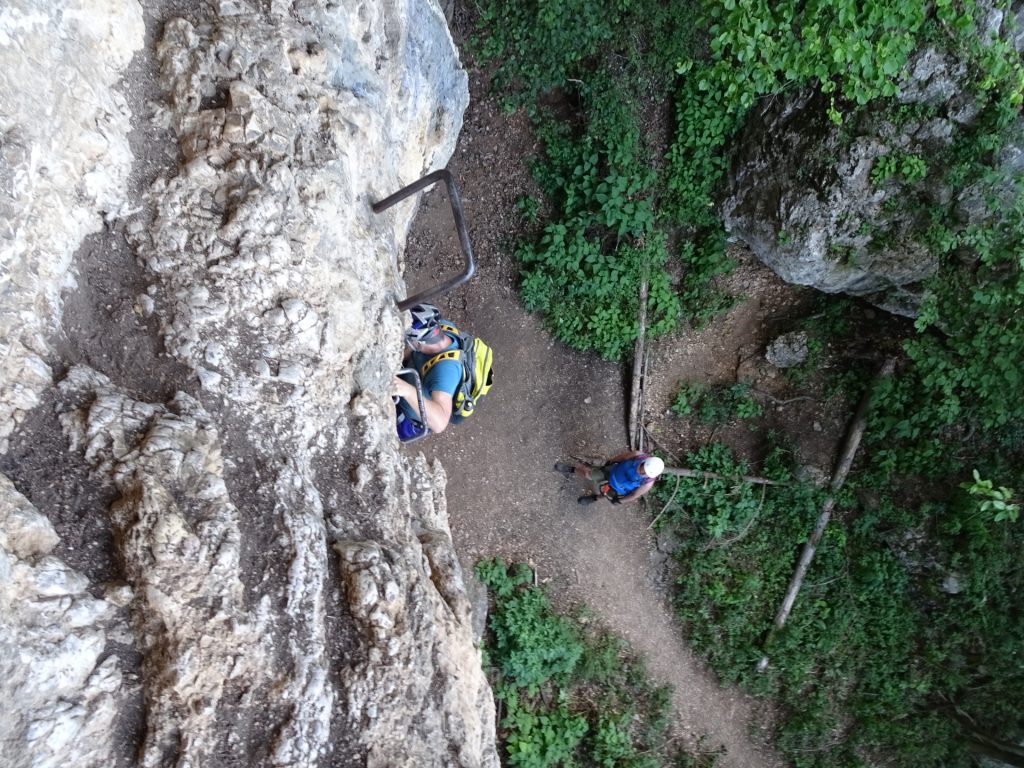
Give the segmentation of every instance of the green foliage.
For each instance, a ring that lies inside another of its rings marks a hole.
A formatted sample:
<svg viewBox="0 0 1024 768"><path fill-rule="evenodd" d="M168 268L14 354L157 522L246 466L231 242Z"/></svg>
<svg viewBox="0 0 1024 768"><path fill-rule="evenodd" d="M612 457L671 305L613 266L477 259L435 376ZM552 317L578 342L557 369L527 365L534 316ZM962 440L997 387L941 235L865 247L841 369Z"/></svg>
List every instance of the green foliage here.
<svg viewBox="0 0 1024 768"><path fill-rule="evenodd" d="M674 328L679 319L679 299L668 280L668 233L658 221L657 200L662 189L641 129L643 113L651 107L640 99L665 100L673 65L688 49L690 25L678 9L652 0L595 1L564 4L536 3L514 4L490 2L483 5L477 50L497 65L494 85L516 102L528 106L544 151L533 165L536 181L547 196L551 217L537 239L521 242L515 251L522 264L521 294L528 309L542 313L551 332L574 348L594 349L607 359L620 359L631 349L637 334L637 295L642 274L649 275L648 332L655 336ZM690 315L706 318L728 303L721 295L704 292L702 284L722 269L720 252L687 270L685 291ZM538 95L557 87L579 103L580 112L571 123L560 121L536 105ZM520 210L529 218L539 208L528 204ZM593 67L600 59L617 62L610 68Z"/></svg>
<svg viewBox="0 0 1024 768"><path fill-rule="evenodd" d="M496 694L505 704L508 713L500 725L511 734L505 741L508 765L518 768L543 768L571 763L572 758L588 729L587 717L571 713L565 703L561 702L551 709L539 709L528 703L522 703L514 687L501 687Z"/></svg>
<svg viewBox="0 0 1024 768"><path fill-rule="evenodd" d="M924 159L917 155L900 152L891 152L876 159L870 175L871 181L877 186L893 178L898 178L909 184L914 183L924 178L927 174L927 165Z"/></svg>
<svg viewBox="0 0 1024 768"><path fill-rule="evenodd" d="M722 91L708 86L708 81L701 76L706 68L690 74L681 84L676 99L676 132L666 158L664 215L679 226L699 230L721 228L714 204L714 195L728 163L723 150L739 127L745 112L735 103L728 101Z"/></svg>
<svg viewBox="0 0 1024 768"><path fill-rule="evenodd" d="M496 601L488 619L488 646L495 693L505 713L498 733L506 754L506 764L518 768L587 765L623 768L657 768L682 755L666 741L670 707L669 690L652 687L640 662L629 654L622 640L603 631L584 615L575 621L555 613L542 589L533 586L533 571L523 564L509 566L497 558L478 562L475 573L491 591Z"/></svg>
<svg viewBox="0 0 1024 768"><path fill-rule="evenodd" d="M885 494L864 506L849 492L839 502L852 512L828 527L784 631L772 635L769 647L762 646L792 574L800 545L816 520L823 494L800 485L754 488L737 480L709 481L678 478L678 491L667 484L655 490L666 501L675 494L660 522L677 530L681 574L677 586L677 610L693 643L707 656L722 679L740 682L755 692L777 697L786 714L779 732L779 745L799 767L862 766L864 754L884 754L892 766L970 766L958 724L949 715L955 705L975 718L980 729L1014 740L1024 734L1019 666L1024 629L1017 618L1024 607L1024 574L1017 564L1023 531L978 513L977 503L901 507ZM685 465L733 477L748 472L723 446L707 446L685 458ZM781 450L774 450L759 473L781 481L792 481ZM772 661L766 672L756 673L756 662L765 651ZM943 588L953 574L960 584L951 592Z"/></svg>
<svg viewBox="0 0 1024 768"><path fill-rule="evenodd" d="M631 5L630 0L534 0L514 3L486 2L479 5L478 27L482 33L474 37L474 48L481 57L499 62L493 77L495 86L506 94L512 104L532 104L537 95L552 88L565 86L570 79L578 78L588 61L598 54L602 46L614 38L623 13Z"/></svg>
<svg viewBox="0 0 1024 768"><path fill-rule="evenodd" d="M572 676L584 649L570 622L553 614L547 597L541 590L520 588L532 581L533 575L529 568L519 563L507 574L499 561L485 561L477 570L478 578L502 598L500 605L490 618L490 627L494 639L492 653L504 676L514 685L535 695L541 686L549 680L563 686Z"/></svg>
<svg viewBox="0 0 1024 768"><path fill-rule="evenodd" d="M1024 196L1018 180L1004 178L977 168L970 172L975 179L972 188L979 204L974 221L958 224L937 212L927 236L930 244L943 258L942 270L929 285L929 291L915 324L919 334L903 345L912 365L883 387L878 396L870 433L871 444L878 446L872 466L880 483L899 473L920 473L934 478L959 473L961 458L945 447L952 440L963 444L960 454L975 455L974 463L985 476L1019 477L1019 464L1012 459L1021 452L1024 429L1024 399L1019 396L1024 359L1024 272L1018 246L1024 237Z"/></svg>
<svg viewBox="0 0 1024 768"><path fill-rule="evenodd" d="M981 499L978 504L978 510L983 513L993 513L993 519L997 522L1009 521L1014 522L1018 520L1020 508L1018 504L1013 502L1013 490L1004 486L994 487L992 481L982 478L976 468L973 472L973 482L966 482L961 484L961 488L967 490L970 495Z"/></svg>
<svg viewBox="0 0 1024 768"><path fill-rule="evenodd" d="M538 222L540 202L532 196L521 196L516 201L516 207L525 223L532 224Z"/></svg>
<svg viewBox="0 0 1024 768"><path fill-rule="evenodd" d="M705 231L692 240L686 241L681 246L680 259L684 272L678 291L682 315L696 328L702 328L711 320L729 310L736 300L715 283L717 278L729 274L736 264L725 252L725 232L719 227Z"/></svg>
<svg viewBox="0 0 1024 768"><path fill-rule="evenodd" d="M626 355L635 338L636 296L641 274L651 274L654 331L665 332L681 317L699 326L732 303L715 281L731 269L715 204L733 143L749 112L770 108L769 98L784 91L817 91L829 117L855 131L861 108L891 106L911 51L925 44L965 65L980 114L940 158L911 147L879 157L870 175L874 185L889 183L882 214L925 223L914 237L941 260L898 373L877 390L861 455L842 496L785 631L771 635L769 672L753 673L767 630L821 502L821 493L800 485L754 488L737 480L662 482L656 493L679 492L661 521L680 530L678 615L721 676L780 700L780 745L798 767L851 768L871 764L956 767L969 765L956 716L963 713L977 728L1018 740L1023 736L1019 649L1024 646L1020 513L1011 489L1024 481L1024 399L1019 396L1024 365L1024 200L1018 180L992 171L1022 102L1022 66L1009 40L989 37L989 12L969 0L702 0L698 8L639 0L503 3L487 0L480 7L486 36L479 49L493 62L509 103L527 105L544 148L533 169L545 202L520 206L539 237L519 244L523 299L563 341L614 359ZM548 692L544 700L519 687L515 708L549 720L514 728L531 733L520 753L569 764L588 749L583 765L632 764L624 751L625 705L587 719L585 733L571 719L582 711L563 681L611 675L617 653L609 646L574 658L523 651L512 664L495 641L494 664ZM754 412L755 401L692 389L682 390L673 410L714 423ZM798 384L819 367L845 319L839 309L807 322L809 362L788 375ZM670 98L675 114L666 152L641 130L647 108ZM719 446L689 456L687 464L735 478L747 469ZM942 207L910 197L923 179L940 179L956 202ZM525 625L502 630L564 649L572 645L566 634ZM537 96L555 90L573 110L565 123L544 112ZM782 450L769 453L759 474L792 481ZM902 493L907 476L928 479L928 504ZM901 106L893 121L921 121L931 107ZM886 248L893 235L867 223L873 248ZM673 291L669 244L678 242L681 273ZM853 248L832 251L847 262L863 255ZM864 371L847 371L845 381L862 386ZM541 612L539 603L522 600L523 611ZM978 468L962 490L966 467ZM695 44L683 27L706 37ZM532 589L521 581L508 592Z"/></svg>
<svg viewBox="0 0 1024 768"><path fill-rule="evenodd" d="M620 359L631 350L637 335L639 287L643 270L663 265L667 257L663 238L654 237L643 244L625 244L610 253L605 253L580 230L569 231L563 224L550 224L536 247L523 246L517 254L526 268L521 288L522 297L527 310L544 312L547 326L556 337L575 348L596 350L607 359ZM649 332L654 336L671 328L678 313L678 302L669 285L665 272L651 271L648 300Z"/></svg>
<svg viewBox="0 0 1024 768"><path fill-rule="evenodd" d="M706 87L725 88L726 98L737 101L742 109L751 107L757 95L778 92L788 82L799 83L815 80L823 93L834 93L861 105L881 96L896 95L899 75L905 69L909 54L917 47L929 4L921 0L876 0L868 4L851 0L786 0L769 3L764 0L708 0L703 4L711 21L711 48L716 61Z"/></svg>
<svg viewBox="0 0 1024 768"><path fill-rule="evenodd" d="M749 383L741 381L731 385L721 385L708 388L696 383L683 383L671 408L676 415L683 417L693 415L703 423L713 426L725 424L737 420L755 419L763 414L763 408L751 396Z"/></svg>

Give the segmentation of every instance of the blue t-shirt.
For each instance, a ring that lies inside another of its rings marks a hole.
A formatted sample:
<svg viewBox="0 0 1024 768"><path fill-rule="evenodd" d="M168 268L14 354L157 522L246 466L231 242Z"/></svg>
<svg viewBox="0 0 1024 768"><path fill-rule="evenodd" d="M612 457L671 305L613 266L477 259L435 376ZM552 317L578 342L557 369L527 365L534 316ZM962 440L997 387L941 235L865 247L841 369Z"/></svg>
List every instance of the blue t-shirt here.
<svg viewBox="0 0 1024 768"><path fill-rule="evenodd" d="M626 460L613 465L609 472L609 486L620 496L627 495L646 483L653 482L653 479L639 474L639 467L649 456L642 454L634 458Z"/></svg>
<svg viewBox="0 0 1024 768"><path fill-rule="evenodd" d="M423 366L431 359L441 353L425 354L414 350L409 359L409 366L420 372L424 399L430 399L433 392L438 391L446 392L454 397L462 378L462 363L458 360L443 360L436 363L424 377L422 373ZM406 414L415 419L419 420L420 416L416 412L416 405L409 406L403 398L401 405ZM457 340L450 334L446 333L451 342L443 351L459 348Z"/></svg>

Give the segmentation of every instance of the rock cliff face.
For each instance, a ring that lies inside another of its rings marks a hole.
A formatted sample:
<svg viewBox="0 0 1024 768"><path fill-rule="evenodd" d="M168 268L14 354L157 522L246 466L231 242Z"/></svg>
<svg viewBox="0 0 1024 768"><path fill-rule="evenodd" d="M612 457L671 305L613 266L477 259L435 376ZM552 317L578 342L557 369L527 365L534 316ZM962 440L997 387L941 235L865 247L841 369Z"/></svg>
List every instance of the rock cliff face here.
<svg viewBox="0 0 1024 768"><path fill-rule="evenodd" d="M414 209L411 201L374 216L369 204L448 162L468 98L466 77L434 0L352 3L223 0L186 18L128 0L15 0L0 11L0 201L5 229L0 244L0 454L0 671L2 766L203 766L242 765L496 766L493 702L479 663L464 580L448 531L442 469L398 452L388 387L401 353L402 251ZM145 283L134 293L100 297L107 307L125 305L138 323L93 330L93 343L137 350L128 334L155 328L161 353L106 372L81 363L91 357L64 338L62 306L98 274L115 286L126 239ZM137 198L139 127L173 138L174 164ZM160 97L141 114L129 114L141 61L153 61ZM156 371L180 371L168 396L145 386ZM54 482L40 482L30 466L42 447ZM87 234L101 232L87 255L79 248ZM120 80L134 54L133 77Z"/></svg>

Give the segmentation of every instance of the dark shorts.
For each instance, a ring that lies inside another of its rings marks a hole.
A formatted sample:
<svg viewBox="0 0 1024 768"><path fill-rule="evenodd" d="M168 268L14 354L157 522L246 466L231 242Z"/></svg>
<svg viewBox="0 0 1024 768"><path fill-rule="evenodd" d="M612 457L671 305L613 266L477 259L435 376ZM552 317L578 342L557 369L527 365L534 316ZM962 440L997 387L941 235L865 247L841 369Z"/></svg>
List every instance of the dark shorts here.
<svg viewBox="0 0 1024 768"><path fill-rule="evenodd" d="M608 481L608 475L603 467L591 467L589 470L588 479L591 485L592 491L596 494L602 494L602 488Z"/></svg>

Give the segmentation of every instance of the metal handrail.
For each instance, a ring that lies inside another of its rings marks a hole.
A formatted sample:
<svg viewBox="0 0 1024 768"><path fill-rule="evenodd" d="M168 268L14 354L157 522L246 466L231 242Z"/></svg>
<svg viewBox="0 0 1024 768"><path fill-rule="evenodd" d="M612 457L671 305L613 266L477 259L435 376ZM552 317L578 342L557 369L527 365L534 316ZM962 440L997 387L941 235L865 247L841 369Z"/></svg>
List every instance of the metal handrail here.
<svg viewBox="0 0 1024 768"><path fill-rule="evenodd" d="M430 434L430 430L427 424L427 418L423 395L421 379L417 370L412 368L403 368L398 371L398 375L407 374L411 375L413 379L412 383L415 389L417 397L417 403L420 419L424 426L423 433L404 442L409 443L414 442Z"/></svg>
<svg viewBox="0 0 1024 768"><path fill-rule="evenodd" d="M475 263L463 212L461 199L452 174L446 169L441 169L430 174L388 196L371 206L374 213L379 213L440 180L444 180L446 186L464 261L464 267L461 273L439 284L411 296L397 303L398 309L403 312L416 304L440 295L468 281L475 273Z"/></svg>

